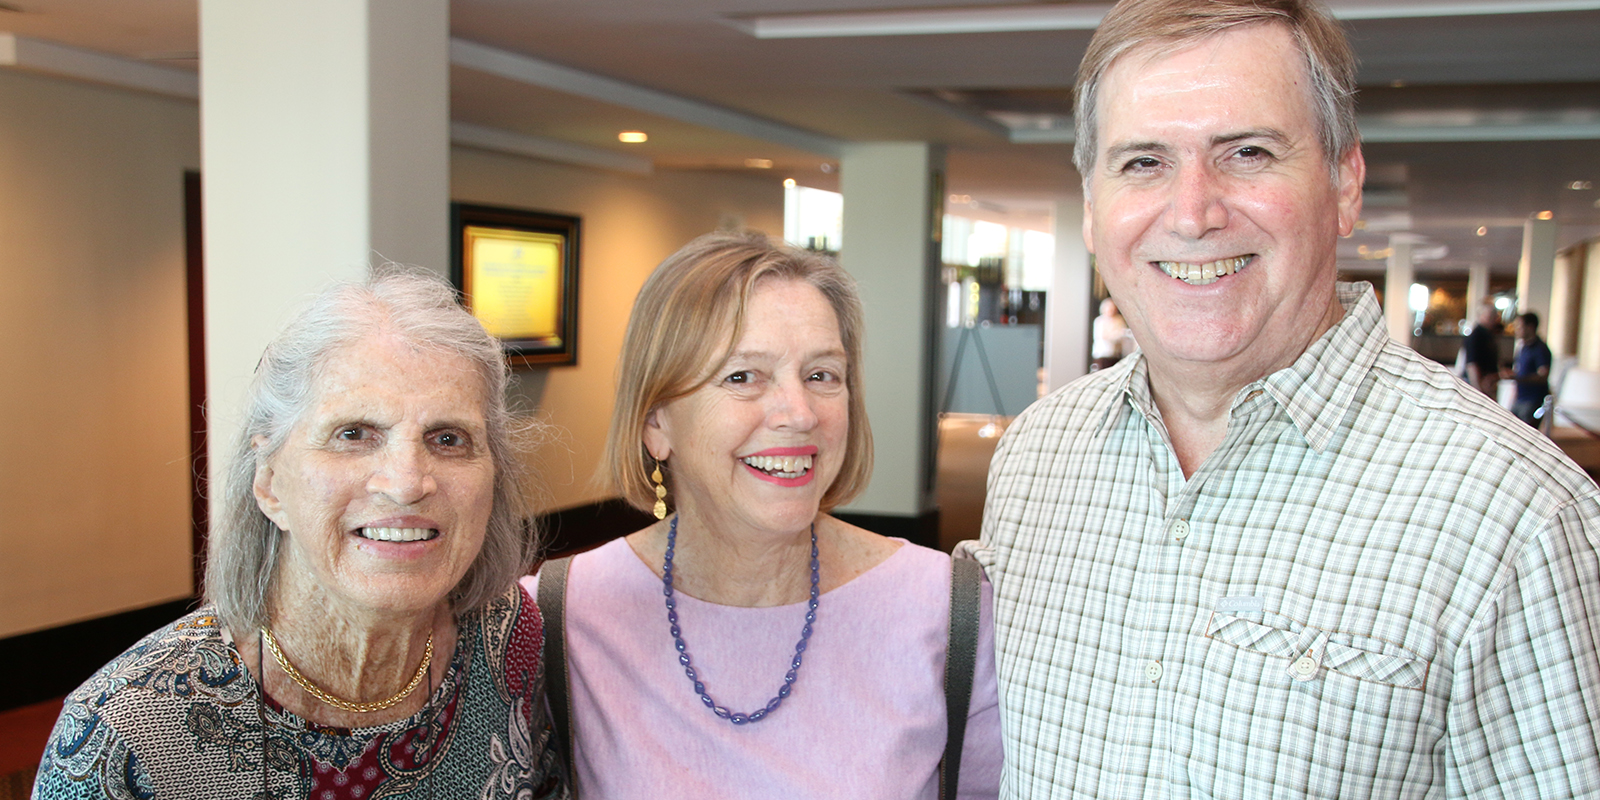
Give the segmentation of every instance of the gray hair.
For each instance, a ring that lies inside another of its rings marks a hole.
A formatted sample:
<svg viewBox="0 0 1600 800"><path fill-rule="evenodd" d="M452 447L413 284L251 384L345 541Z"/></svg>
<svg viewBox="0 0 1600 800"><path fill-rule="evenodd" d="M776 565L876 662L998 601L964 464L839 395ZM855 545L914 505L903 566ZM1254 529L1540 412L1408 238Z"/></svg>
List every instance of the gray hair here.
<svg viewBox="0 0 1600 800"><path fill-rule="evenodd" d="M1310 96L1319 124L1319 140L1330 168L1336 170L1339 159L1360 143L1355 111L1356 58L1338 22L1316 0L1122 0L1102 20L1080 65L1075 88L1075 166L1087 184L1098 154L1098 99L1102 79L1116 60L1137 48L1149 47L1153 55L1170 54L1225 31L1248 25L1276 24L1288 29L1302 55L1310 87Z"/></svg>
<svg viewBox="0 0 1600 800"><path fill-rule="evenodd" d="M459 355L472 362L483 381L488 446L495 472L493 503L482 549L450 596L456 614L480 607L506 591L532 565L540 538L527 521L530 505L519 451L539 423L513 417L504 401L509 372L500 343L457 301L454 289L429 272L393 265L375 267L364 282L338 284L317 296L287 324L264 351L248 390L246 418L232 446L232 459L223 478L221 518L212 525L205 581L205 598L216 605L220 619L235 631L249 631L265 624L284 532L261 512L253 493L256 468L277 453L314 400L324 364L331 354L377 333L394 336L415 347Z"/></svg>

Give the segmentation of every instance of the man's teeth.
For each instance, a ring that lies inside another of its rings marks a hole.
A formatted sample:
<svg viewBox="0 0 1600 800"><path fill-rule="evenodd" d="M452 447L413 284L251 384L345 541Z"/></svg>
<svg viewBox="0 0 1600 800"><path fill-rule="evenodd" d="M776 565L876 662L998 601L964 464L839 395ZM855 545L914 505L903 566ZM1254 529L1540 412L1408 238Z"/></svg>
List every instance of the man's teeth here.
<svg viewBox="0 0 1600 800"><path fill-rule="evenodd" d="M436 534L435 530L428 528L403 528L381 527L369 527L359 529L359 535L368 539L382 541L397 541L402 542L421 541L433 538Z"/></svg>
<svg viewBox="0 0 1600 800"><path fill-rule="evenodd" d="M1166 274L1193 285L1204 285L1214 282L1219 278L1235 273L1249 261L1252 256L1246 255L1202 264L1193 264L1182 262L1161 261L1157 263Z"/></svg>
<svg viewBox="0 0 1600 800"><path fill-rule="evenodd" d="M801 456L754 456L743 458L743 462L752 467L774 476L782 478L795 478L803 475L812 467L813 457L809 455Z"/></svg>

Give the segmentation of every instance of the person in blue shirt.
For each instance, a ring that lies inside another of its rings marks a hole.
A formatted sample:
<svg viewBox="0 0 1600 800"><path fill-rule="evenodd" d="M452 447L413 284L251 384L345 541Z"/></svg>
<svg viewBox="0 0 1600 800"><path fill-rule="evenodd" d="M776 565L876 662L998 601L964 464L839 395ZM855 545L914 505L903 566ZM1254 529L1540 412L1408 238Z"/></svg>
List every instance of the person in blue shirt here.
<svg viewBox="0 0 1600 800"><path fill-rule="evenodd" d="M1539 412L1549 391L1549 374L1552 363L1552 354L1545 342L1538 336L1539 318L1535 312L1525 312L1518 317L1518 334L1520 341L1514 363L1513 377L1516 382L1516 393L1512 408L1513 415L1536 427L1540 425Z"/></svg>

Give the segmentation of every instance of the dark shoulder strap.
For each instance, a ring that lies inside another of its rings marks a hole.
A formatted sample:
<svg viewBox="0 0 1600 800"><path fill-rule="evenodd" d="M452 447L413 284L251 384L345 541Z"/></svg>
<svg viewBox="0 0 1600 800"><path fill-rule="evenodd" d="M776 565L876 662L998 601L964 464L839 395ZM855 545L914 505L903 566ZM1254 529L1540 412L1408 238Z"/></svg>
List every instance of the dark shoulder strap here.
<svg viewBox="0 0 1600 800"><path fill-rule="evenodd" d="M571 798L577 799L574 740L572 736L570 679L565 650L565 616L564 609L567 579L572 556L546 561L539 573L537 604L544 622L544 640L543 663L546 677L545 688L549 703L554 737L566 763L567 781Z"/></svg>
<svg viewBox="0 0 1600 800"><path fill-rule="evenodd" d="M971 699L977 653L981 591L981 567L975 560L952 558L952 568L949 637L944 682L947 716L947 744L940 765L940 800L954 800L957 794L960 762Z"/></svg>

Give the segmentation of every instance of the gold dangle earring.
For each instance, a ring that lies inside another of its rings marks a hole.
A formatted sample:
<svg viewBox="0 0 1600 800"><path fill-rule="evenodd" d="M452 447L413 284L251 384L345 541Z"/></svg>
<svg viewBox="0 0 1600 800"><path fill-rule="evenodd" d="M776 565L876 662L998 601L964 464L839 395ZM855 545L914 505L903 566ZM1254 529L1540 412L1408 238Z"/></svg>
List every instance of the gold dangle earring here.
<svg viewBox="0 0 1600 800"><path fill-rule="evenodd" d="M663 478L660 468L660 463L658 460L651 475L651 480L655 483L654 490L657 498L652 511L655 518L660 521L665 518L667 510L665 500L667 490L663 483Z"/></svg>

